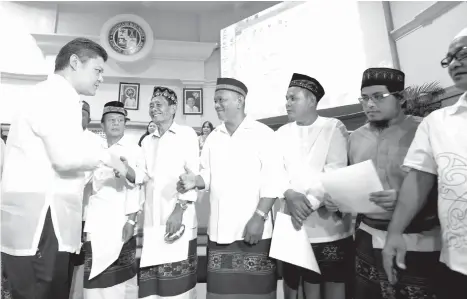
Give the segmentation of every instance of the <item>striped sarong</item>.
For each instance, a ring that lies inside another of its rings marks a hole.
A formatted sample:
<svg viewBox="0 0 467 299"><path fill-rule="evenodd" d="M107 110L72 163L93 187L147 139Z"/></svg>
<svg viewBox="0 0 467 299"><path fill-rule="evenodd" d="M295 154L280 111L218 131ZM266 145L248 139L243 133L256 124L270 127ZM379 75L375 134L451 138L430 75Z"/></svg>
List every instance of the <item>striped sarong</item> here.
<svg viewBox="0 0 467 299"><path fill-rule="evenodd" d="M117 260L104 271L97 276L90 280L89 280L92 264L92 250L90 241L84 243L82 249L85 253L84 268L84 288L86 289L107 288L115 286L131 279L137 275L136 248L136 237L132 237L128 242L124 244Z"/></svg>
<svg viewBox="0 0 467 299"><path fill-rule="evenodd" d="M220 244L210 241L208 243L208 262L207 285L207 299L276 299L277 277L276 262L268 257L270 247L271 243L271 239L266 239L253 246L246 243L242 240L226 245Z"/></svg>
<svg viewBox="0 0 467 299"><path fill-rule="evenodd" d="M197 268L197 239L194 239L189 242L188 259L178 262L170 263L154 266L142 268L140 269L139 278L139 298L157 298L170 297L188 299L196 298ZM164 254L163 252L155 254Z"/></svg>
<svg viewBox="0 0 467 299"><path fill-rule="evenodd" d="M372 236L359 228L356 232L356 270L355 293L354 298L363 299L435 299L435 294L437 282L437 271L439 268L439 262L440 252L418 252L408 251L406 254L406 270L398 269L398 282L394 287L389 283L382 264L382 250L373 248L372 240Z"/></svg>

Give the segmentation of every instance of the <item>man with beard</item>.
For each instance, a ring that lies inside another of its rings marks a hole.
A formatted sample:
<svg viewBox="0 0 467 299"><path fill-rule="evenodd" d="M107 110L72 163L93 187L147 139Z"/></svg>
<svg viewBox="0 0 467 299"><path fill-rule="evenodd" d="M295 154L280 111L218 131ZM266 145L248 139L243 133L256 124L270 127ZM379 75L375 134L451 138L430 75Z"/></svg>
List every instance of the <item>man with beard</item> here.
<svg viewBox="0 0 467 299"><path fill-rule="evenodd" d="M428 200L427 205L437 202L428 196L430 190L439 184L439 192L437 201L439 218L441 223L442 235L441 263L439 268L427 267L428 271L439 272L436 286L439 291L437 299L467 298L467 221L465 215L467 208L467 135L462 130L467 126L467 27L454 38L449 47L447 55L441 62L442 68L448 68L448 72L456 87L464 93L454 105L437 110L425 118L418 128L415 137L404 161L404 166L410 168L410 172L404 181L399 196L399 200L390 225L383 254L385 270L392 284L401 280L399 275L411 270L410 253L410 242L402 234L413 220L418 211L423 207ZM394 258L397 263L394 267Z"/></svg>
<svg viewBox="0 0 467 299"><path fill-rule="evenodd" d="M340 299L345 298L345 283L350 281L353 267L353 240L351 224L351 214L341 214L328 211L323 205L324 199L328 196L318 178L321 173L348 166L347 153L348 133L343 123L337 119L320 117L317 112L317 105L326 92L316 79L300 74L293 74L286 96L287 103L286 107L289 118L292 122L281 127L276 133L276 138L281 149L283 168L285 169L284 184L285 210L291 217L294 228L299 229L303 226L307 234L320 268L321 274L287 263L283 263L284 298L289 299L296 298L300 281L303 281L303 289L307 299ZM321 296L321 284L326 295Z"/></svg>
<svg viewBox="0 0 467 299"><path fill-rule="evenodd" d="M356 249L356 267L355 298L364 299L381 299L385 298L410 299L434 298L434 269L438 263L439 253L439 225L436 215L436 205L431 203L424 208L404 233L404 238L410 243L409 266L399 277L399 284L391 286L385 273L383 267L381 254L388 228L402 183L407 174L401 167L420 121L419 117L405 116L402 107L404 103L403 95L405 75L401 71L388 68L369 68L363 74L360 101L369 122L355 131L350 135L349 150L350 165L369 160L373 161L384 190L369 194L369 200L386 210L382 213L358 215L360 223L355 235Z"/></svg>
<svg viewBox="0 0 467 299"><path fill-rule="evenodd" d="M274 141L274 132L267 126L248 117L245 112L245 100L248 90L242 82L231 78L218 78L214 99L215 108L219 117L223 122L207 138L201 154L201 170L199 176L188 170L180 176L179 188L182 192L196 188L209 189L211 210L208 231L209 240L208 249L207 299L241 299L245 298L268 299L275 299L277 286L276 267L275 262L268 257L271 241L272 231L271 210L276 199L282 196L280 182L277 177L281 170L281 165Z"/></svg>

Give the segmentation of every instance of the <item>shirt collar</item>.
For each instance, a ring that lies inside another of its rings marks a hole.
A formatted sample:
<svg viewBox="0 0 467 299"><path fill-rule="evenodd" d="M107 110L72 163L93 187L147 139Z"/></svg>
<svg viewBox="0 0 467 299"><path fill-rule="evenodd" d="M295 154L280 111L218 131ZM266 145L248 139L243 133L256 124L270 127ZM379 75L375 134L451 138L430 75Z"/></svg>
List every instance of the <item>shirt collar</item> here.
<svg viewBox="0 0 467 299"><path fill-rule="evenodd" d="M82 104L82 101L79 95L75 89L70 83L70 82L63 77L63 76L56 74L49 74L48 77L47 81L50 81L53 85L65 92L69 94L71 99L77 99L75 100L81 104Z"/></svg>
<svg viewBox="0 0 467 299"><path fill-rule="evenodd" d="M168 132L170 132L176 135L180 128L180 125L179 125L174 121L167 131ZM159 138L161 137L157 128L152 134L149 134L153 137L157 137Z"/></svg>
<svg viewBox="0 0 467 299"><path fill-rule="evenodd" d="M453 105L448 107L447 107L449 114L453 115L454 114L463 110L465 111L467 108L467 92L464 92L466 93L462 94L458 101Z"/></svg>
<svg viewBox="0 0 467 299"><path fill-rule="evenodd" d="M119 145L117 146L126 146L132 144L132 142L129 138L124 135L121 139L111 146ZM104 148L108 149L109 147L106 139L104 139L105 141L103 145L104 145Z"/></svg>
<svg viewBox="0 0 467 299"><path fill-rule="evenodd" d="M254 127L254 120L247 116L246 116L235 131L234 133L244 130L246 130L250 129ZM219 127L214 130L217 130L222 133L226 134L230 134L227 130L225 124L225 122L222 123L222 124L218 126Z"/></svg>

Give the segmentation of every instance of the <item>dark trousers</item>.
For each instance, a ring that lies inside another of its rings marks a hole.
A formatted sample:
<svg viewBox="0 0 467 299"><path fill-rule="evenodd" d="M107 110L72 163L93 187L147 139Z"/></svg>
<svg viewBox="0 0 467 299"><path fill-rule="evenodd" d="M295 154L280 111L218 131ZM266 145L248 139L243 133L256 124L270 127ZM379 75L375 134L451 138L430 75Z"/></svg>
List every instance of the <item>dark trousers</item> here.
<svg viewBox="0 0 467 299"><path fill-rule="evenodd" d="M8 282L13 299L68 299L69 297L73 267L70 261L70 253L64 252L58 252L58 242L54 230L49 209L45 220L36 255L32 256L14 256L2 253L2 258L3 270Z"/></svg>
<svg viewBox="0 0 467 299"><path fill-rule="evenodd" d="M467 276L458 272L454 271L449 268L443 263L441 264L439 272L438 290L437 295L437 299L462 299L467 298Z"/></svg>

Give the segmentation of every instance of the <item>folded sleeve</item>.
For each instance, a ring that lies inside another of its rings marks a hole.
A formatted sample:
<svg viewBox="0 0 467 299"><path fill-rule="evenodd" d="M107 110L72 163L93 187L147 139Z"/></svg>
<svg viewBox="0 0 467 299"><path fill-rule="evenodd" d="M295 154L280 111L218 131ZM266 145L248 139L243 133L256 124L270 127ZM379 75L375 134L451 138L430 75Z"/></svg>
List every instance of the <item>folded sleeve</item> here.
<svg viewBox="0 0 467 299"><path fill-rule="evenodd" d="M51 117L50 112L45 114L40 113L40 106L38 111L29 111L29 119L31 123L31 127L35 134L41 138L53 167L57 171L85 171L92 170L98 166L101 162L110 161L110 155L101 147L89 144L84 134L81 123L81 109L79 103L73 104L67 102L63 99L62 104L55 100L54 102L58 107L54 107L54 111L60 111Z"/></svg>
<svg viewBox="0 0 467 299"><path fill-rule="evenodd" d="M340 168L347 167L348 163L348 143L349 135L345 125L341 121L337 121L335 128L334 128L328 150L324 167L324 172L330 172ZM323 204L324 199L327 195L320 178L310 181L310 185L307 190L306 195L312 205L314 210Z"/></svg>
<svg viewBox="0 0 467 299"><path fill-rule="evenodd" d="M431 114L423 120L418 127L414 138L410 146L404 161L403 166L404 169L412 169L437 175L437 164L434 157L430 135L430 121L432 121Z"/></svg>
<svg viewBox="0 0 467 299"><path fill-rule="evenodd" d="M199 174L200 167L199 148L199 144L198 137L193 129L189 128L186 135L184 142L185 142L184 151L185 166L189 169L195 174ZM197 190L191 190L185 193L179 193L178 199L186 201L195 202L197 199Z"/></svg>

